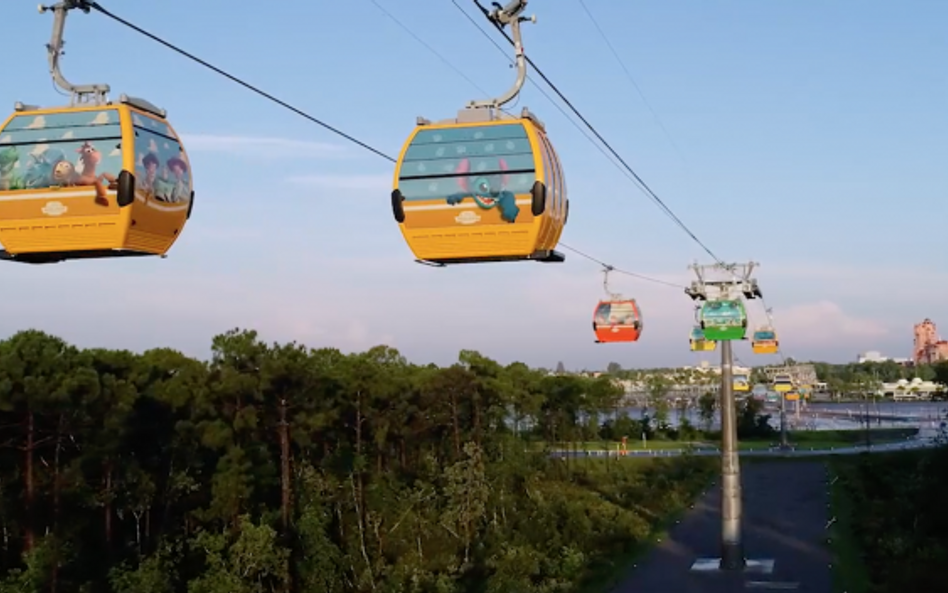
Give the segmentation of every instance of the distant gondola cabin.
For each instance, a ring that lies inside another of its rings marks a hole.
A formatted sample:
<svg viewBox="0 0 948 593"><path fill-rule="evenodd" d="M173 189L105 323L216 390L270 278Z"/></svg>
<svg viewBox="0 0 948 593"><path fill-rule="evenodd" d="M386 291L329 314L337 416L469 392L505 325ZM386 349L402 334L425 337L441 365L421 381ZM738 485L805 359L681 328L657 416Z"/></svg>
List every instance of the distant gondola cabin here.
<svg viewBox="0 0 948 593"><path fill-rule="evenodd" d="M742 374L733 374L733 390L739 392L746 392L751 391L751 387L748 375Z"/></svg>
<svg viewBox="0 0 948 593"><path fill-rule="evenodd" d="M718 341L729 340L741 340L746 336L747 319L744 304L740 299L708 300L703 303L700 312L701 327L706 339Z"/></svg>
<svg viewBox="0 0 948 593"><path fill-rule="evenodd" d="M773 379L773 390L779 393L787 393L794 390L792 376L788 374L776 374Z"/></svg>
<svg viewBox="0 0 948 593"><path fill-rule="evenodd" d="M597 306L594 312L593 326L596 343L635 342L640 338L642 329L642 321L639 309L635 299L623 300L601 301Z"/></svg>
<svg viewBox="0 0 948 593"><path fill-rule="evenodd" d="M690 347L691 351L700 352L710 352L716 350L717 342L707 339L700 327L694 327L690 335Z"/></svg>
<svg viewBox="0 0 948 593"><path fill-rule="evenodd" d="M409 137L397 163L392 201L393 214L415 258L425 262L445 264L525 260L560 262L564 257L555 250L568 217L567 191L560 161L540 121L525 111L522 117L463 123L454 120L444 123L421 123Z"/></svg>
<svg viewBox="0 0 948 593"><path fill-rule="evenodd" d="M28 263L46 263L73 259L165 254L180 235L194 205L190 162L179 137L163 117L163 112L141 100L124 98L120 103L100 106L18 110L0 127L0 242L3 258Z"/></svg>
<svg viewBox="0 0 948 593"><path fill-rule="evenodd" d="M757 354L774 354L778 352L779 348L779 342L776 333L771 329L767 328L763 328L755 331L752 337L752 351Z"/></svg>

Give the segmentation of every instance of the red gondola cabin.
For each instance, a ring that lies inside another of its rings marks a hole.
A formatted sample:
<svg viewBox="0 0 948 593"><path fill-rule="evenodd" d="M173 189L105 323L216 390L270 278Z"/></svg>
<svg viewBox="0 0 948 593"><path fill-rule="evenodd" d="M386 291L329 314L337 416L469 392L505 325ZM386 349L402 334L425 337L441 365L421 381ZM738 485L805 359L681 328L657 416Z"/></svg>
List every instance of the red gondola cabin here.
<svg viewBox="0 0 948 593"><path fill-rule="evenodd" d="M594 312L593 327L597 343L628 342L634 342L639 339L642 329L642 320L640 311L634 299L624 300L600 301Z"/></svg>

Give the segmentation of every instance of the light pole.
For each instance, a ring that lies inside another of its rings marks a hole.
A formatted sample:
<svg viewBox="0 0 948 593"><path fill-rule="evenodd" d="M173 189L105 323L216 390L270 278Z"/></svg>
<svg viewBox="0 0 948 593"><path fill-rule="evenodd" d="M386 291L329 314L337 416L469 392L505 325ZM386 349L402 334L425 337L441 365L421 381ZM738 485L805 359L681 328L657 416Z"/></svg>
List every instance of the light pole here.
<svg viewBox="0 0 948 593"><path fill-rule="evenodd" d="M780 399L780 445L780 449L789 449L787 418L786 415L786 394L782 392L779 393Z"/></svg>

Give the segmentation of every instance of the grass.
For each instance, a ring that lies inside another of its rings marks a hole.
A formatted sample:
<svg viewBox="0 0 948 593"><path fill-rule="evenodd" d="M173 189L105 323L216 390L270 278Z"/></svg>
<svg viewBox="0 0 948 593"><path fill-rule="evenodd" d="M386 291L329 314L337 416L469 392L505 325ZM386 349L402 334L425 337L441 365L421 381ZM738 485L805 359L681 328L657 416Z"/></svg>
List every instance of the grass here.
<svg viewBox="0 0 948 593"><path fill-rule="evenodd" d="M848 492L849 486L848 476L851 460L834 459L827 462L831 477L830 496L830 511L835 520L828 532L828 541L833 558L833 593L868 593L870 586L870 577L857 542L853 536L854 510Z"/></svg>
<svg viewBox="0 0 948 593"><path fill-rule="evenodd" d="M864 444L866 440L866 430L830 430L826 431L790 431L788 440L792 446L802 449L829 449L850 447ZM719 436L712 433L702 440L692 441L652 440L647 441L637 440L629 440L626 447L630 451L683 449L689 447L702 448L719 448ZM599 451L604 450L615 451L619 443L615 441L594 441L567 443L547 443L543 441L535 441L532 446L539 451L548 447L552 449L572 449L578 451ZM903 441L918 433L918 428L884 428L870 430L870 441L874 444L883 444ZM753 450L770 448L779 445L779 436L772 439L762 439L739 441L738 446L740 450Z"/></svg>

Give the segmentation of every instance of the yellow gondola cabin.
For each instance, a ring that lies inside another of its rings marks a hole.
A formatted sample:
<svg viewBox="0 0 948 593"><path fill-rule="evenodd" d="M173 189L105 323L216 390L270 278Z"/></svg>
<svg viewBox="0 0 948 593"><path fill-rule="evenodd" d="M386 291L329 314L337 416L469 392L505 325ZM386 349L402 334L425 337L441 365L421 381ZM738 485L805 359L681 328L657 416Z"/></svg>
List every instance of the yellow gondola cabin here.
<svg viewBox="0 0 948 593"><path fill-rule="evenodd" d="M562 262L564 256L554 251L566 222L568 208L565 185L559 160L539 121L525 109L521 118L500 119L478 123L444 123L419 125L406 143L395 172L395 189L392 194L393 213L410 248L418 260L439 264L519 260ZM471 115L487 114L489 110L470 110Z"/></svg>
<svg viewBox="0 0 948 593"><path fill-rule="evenodd" d="M502 106L517 97L526 79L527 67L521 43L520 22L532 20L522 16L527 0L513 0L503 8L497 3L487 17L500 27L510 26L516 51L517 78L512 88L498 98L472 102L453 119L433 123L420 117L397 160L391 197L393 214L405 239L418 262L439 265L485 262L535 260L545 262L562 262L566 258L555 250L568 217L568 204L565 180L558 156L547 136L544 125L525 107L517 117L504 112Z"/></svg>
<svg viewBox="0 0 948 593"><path fill-rule="evenodd" d="M40 12L54 12L53 33L46 48L52 82L70 95L69 106L42 108L16 103L15 110L0 129L0 259L36 264L78 259L141 255L164 255L180 235L194 205L190 163L178 137L165 118L167 113L145 100L122 96L116 104L108 99L110 87L104 84L74 85L59 70L67 12L76 9L89 13L88 2L63 1L51 6L40 6Z"/></svg>
<svg viewBox="0 0 948 593"><path fill-rule="evenodd" d="M769 327L757 328L752 337L752 351L756 354L774 354L778 352L779 348L779 342L775 331Z"/></svg>
<svg viewBox="0 0 948 593"><path fill-rule="evenodd" d="M193 198L190 163L180 140L159 109L142 100L123 97L119 103L99 106L37 109L20 105L0 130L0 242L4 259L29 263L47 263L72 259L165 254L177 239L191 213Z"/></svg>
<svg viewBox="0 0 948 593"><path fill-rule="evenodd" d="M689 340L691 352L710 352L716 350L717 342L706 339L700 326L697 326L692 329Z"/></svg>

